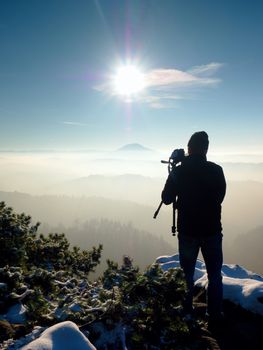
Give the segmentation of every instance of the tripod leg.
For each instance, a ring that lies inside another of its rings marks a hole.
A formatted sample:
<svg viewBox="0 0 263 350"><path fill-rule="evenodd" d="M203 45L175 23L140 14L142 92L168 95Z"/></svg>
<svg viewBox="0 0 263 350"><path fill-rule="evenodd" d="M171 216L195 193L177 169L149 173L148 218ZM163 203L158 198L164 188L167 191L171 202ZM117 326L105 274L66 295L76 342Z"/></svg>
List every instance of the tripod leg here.
<svg viewBox="0 0 263 350"><path fill-rule="evenodd" d="M160 210L163 203L163 201L161 201L155 213L154 214L153 218L156 219L157 216Z"/></svg>
<svg viewBox="0 0 263 350"><path fill-rule="evenodd" d="M172 231L172 235L175 236L176 234L176 202L173 202L173 222L171 230Z"/></svg>

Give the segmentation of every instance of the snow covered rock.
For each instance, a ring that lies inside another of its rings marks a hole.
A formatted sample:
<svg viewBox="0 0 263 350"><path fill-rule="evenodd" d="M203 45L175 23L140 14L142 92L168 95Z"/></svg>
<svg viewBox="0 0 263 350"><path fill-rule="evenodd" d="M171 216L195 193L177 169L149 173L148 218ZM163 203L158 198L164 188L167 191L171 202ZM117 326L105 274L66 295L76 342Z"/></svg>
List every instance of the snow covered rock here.
<svg viewBox="0 0 263 350"><path fill-rule="evenodd" d="M259 314L263 316L263 277L248 270L238 265L232 265L224 264L222 268L223 284L223 297L251 312ZM195 284L197 286L206 288L208 283L205 265L199 258L196 263L194 278ZM159 257L155 260L165 272L170 268L175 268L180 267L179 258L179 254L174 254L176 255Z"/></svg>
<svg viewBox="0 0 263 350"><path fill-rule="evenodd" d="M245 309L261 315L263 315L263 283L255 280L249 279L243 279L223 277L224 289L224 298L229 300L239 305Z"/></svg>
<svg viewBox="0 0 263 350"><path fill-rule="evenodd" d="M39 338L20 348L20 350L54 350L52 349L61 350L96 350L96 349L85 336L81 333L76 324L70 321L59 323L45 330Z"/></svg>
<svg viewBox="0 0 263 350"><path fill-rule="evenodd" d="M3 318L12 324L22 324L26 322L26 309L22 304L18 303L9 308L8 312L3 316Z"/></svg>

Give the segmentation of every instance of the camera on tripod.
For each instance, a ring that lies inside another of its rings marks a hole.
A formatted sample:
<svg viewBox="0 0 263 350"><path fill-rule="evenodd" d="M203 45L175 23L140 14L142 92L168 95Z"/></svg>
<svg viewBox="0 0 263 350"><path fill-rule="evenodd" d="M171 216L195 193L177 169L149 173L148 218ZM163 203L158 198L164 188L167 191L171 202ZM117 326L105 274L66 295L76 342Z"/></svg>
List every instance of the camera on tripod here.
<svg viewBox="0 0 263 350"><path fill-rule="evenodd" d="M161 163L166 164L168 164L168 172L170 173L173 168L179 163L182 162L185 157L185 153L184 149L175 149L170 156L168 161L162 160L161 159Z"/></svg>
<svg viewBox="0 0 263 350"><path fill-rule="evenodd" d="M184 149L175 149L172 153L168 160L169 161L161 160L161 163L166 164L168 164L168 173L170 174L171 171L175 168L177 164L182 162L184 160L185 156L185 154ZM176 225L175 227L176 215L175 213L176 209L176 201L174 201L173 204L173 224L171 229L173 237L174 236L176 235ZM155 213L153 217L155 220L160 210L163 203L163 201L161 201Z"/></svg>

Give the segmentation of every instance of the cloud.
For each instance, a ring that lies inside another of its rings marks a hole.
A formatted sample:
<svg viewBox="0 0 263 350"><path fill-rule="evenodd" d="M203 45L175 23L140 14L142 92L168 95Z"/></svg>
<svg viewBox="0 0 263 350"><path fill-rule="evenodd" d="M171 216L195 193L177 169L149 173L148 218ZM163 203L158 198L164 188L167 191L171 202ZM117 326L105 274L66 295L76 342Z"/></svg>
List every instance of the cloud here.
<svg viewBox="0 0 263 350"><path fill-rule="evenodd" d="M173 108L177 107L176 100L191 99L189 92L193 96L192 91L196 93L197 89L210 88L218 85L222 80L214 75L223 67L223 63L212 62L207 64L193 67L185 71L173 68L157 68L144 73L145 85L144 91L140 94L125 99L130 102L134 100L147 104L149 107L157 109L160 108ZM96 91L106 93L112 95L112 96L117 95L113 90L110 82L105 82L101 84L93 87Z"/></svg>
<svg viewBox="0 0 263 350"><path fill-rule="evenodd" d="M148 72L145 75L146 86L152 88L156 89L165 87L170 89L182 86L189 86L187 87L197 86L214 85L218 84L221 80L215 77L210 77L216 73L218 69L222 67L222 63L211 63L206 65L196 66L187 71L183 71L176 69L156 69Z"/></svg>
<svg viewBox="0 0 263 350"><path fill-rule="evenodd" d="M67 121L63 121L62 124L66 125L79 126L88 126L89 124L78 122Z"/></svg>
<svg viewBox="0 0 263 350"><path fill-rule="evenodd" d="M159 91L159 94L154 95L150 95L148 94L144 96L141 97L141 100L152 108L156 109L160 109L171 108L171 107L175 108L174 102L178 100L181 100L186 99L182 96L168 93L163 91Z"/></svg>
<svg viewBox="0 0 263 350"><path fill-rule="evenodd" d="M173 85L195 83L199 79L192 75L192 74L175 69L156 69L151 71L145 75L146 86L151 87L169 86Z"/></svg>
<svg viewBox="0 0 263 350"><path fill-rule="evenodd" d="M188 71L190 74L197 75L195 76L202 75L209 76L215 74L218 70L224 66L224 64L222 63L213 62L206 65L195 66Z"/></svg>

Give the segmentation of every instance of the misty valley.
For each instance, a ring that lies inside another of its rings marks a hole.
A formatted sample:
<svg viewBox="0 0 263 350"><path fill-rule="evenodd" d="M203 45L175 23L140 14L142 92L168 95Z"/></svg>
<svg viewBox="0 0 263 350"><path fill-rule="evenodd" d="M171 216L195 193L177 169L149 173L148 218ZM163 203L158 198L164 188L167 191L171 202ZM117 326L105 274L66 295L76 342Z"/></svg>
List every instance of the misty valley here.
<svg viewBox="0 0 263 350"><path fill-rule="evenodd" d="M12 207L18 212L24 212L31 215L33 222L41 222L40 231L46 234L50 232L65 233L72 245L78 245L84 250L103 243L102 262L96 270L96 275L100 274L105 268L107 259L121 262L123 255L129 255L140 268L145 268L159 255L174 254L177 250L177 239L171 236L172 212L171 206L163 206L157 219L153 220L153 214L159 203L161 190L165 180L161 178L154 178L138 175L92 175L69 181L62 181L56 186L57 194L31 194L18 192L4 191L0 192L1 201ZM263 205L263 183L254 181L229 181L226 198L223 205L224 262L242 265L258 273L263 273L263 263L260 259L263 233L263 223L261 209Z"/></svg>

